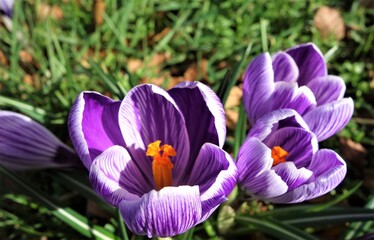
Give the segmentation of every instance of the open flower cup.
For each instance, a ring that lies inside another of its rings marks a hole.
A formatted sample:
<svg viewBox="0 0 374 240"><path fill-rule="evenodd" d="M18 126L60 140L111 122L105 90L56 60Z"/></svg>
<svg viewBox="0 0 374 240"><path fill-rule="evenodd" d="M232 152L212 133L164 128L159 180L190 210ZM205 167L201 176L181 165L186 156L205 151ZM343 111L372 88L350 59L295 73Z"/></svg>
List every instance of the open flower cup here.
<svg viewBox="0 0 374 240"><path fill-rule="evenodd" d="M258 119L248 135L247 139L241 147L238 156L237 165L239 173L239 181L246 192L255 198L265 200L276 203L295 203L300 202L320 196L332 190L344 179L347 170L345 162L338 154L331 150L327 149L319 149L318 144L317 136L309 129L308 125L298 113L291 109L284 109L271 112ZM332 128L327 130L331 135L335 133L336 129Z"/></svg>
<svg viewBox="0 0 374 240"><path fill-rule="evenodd" d="M313 43L306 43L294 47L283 52L279 52L271 57L268 53L264 53L256 57L249 65L245 74L243 86L243 101L249 120L252 125L262 116L267 113L277 109L284 109L288 108L296 110L304 118L312 132L316 133L318 141L326 140L327 136L319 132L333 124L335 128L341 130L349 121L354 109L352 98L343 98L346 89L344 81L339 76L327 75L327 68L323 56L318 48ZM335 121L329 121L331 117Z"/></svg>
<svg viewBox="0 0 374 240"><path fill-rule="evenodd" d="M82 92L74 104L69 117L69 132L75 148L82 161L89 171L90 181L95 191L107 202L120 209L125 223L133 233L149 236L166 237L182 233L208 218L219 205L226 200L235 185L237 177L237 169L233 160L222 148L226 135L224 112L222 105L213 91L199 82L189 83L185 82L167 91L151 84L136 86L126 96L123 101L115 101L96 92Z"/></svg>

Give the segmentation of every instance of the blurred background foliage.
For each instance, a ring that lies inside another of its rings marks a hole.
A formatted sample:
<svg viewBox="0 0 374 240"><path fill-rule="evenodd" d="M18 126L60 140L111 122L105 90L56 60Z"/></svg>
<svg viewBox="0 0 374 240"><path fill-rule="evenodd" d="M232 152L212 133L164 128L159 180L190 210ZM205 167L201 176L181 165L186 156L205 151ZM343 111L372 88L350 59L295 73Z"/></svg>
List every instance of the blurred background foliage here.
<svg viewBox="0 0 374 240"><path fill-rule="evenodd" d="M276 52L304 42L314 42L325 55L330 74L339 75L345 80L347 87L346 95L355 100L355 111L353 119L343 131L320 145L336 150L348 163L348 174L343 183L334 191L308 203L291 206L272 205L246 199L234 199L222 208L208 221L184 235L180 239L218 239L222 238L263 239L273 238L294 239L354 239L374 230L371 212L363 208L374 208L374 105L374 47L374 2L369 0L308 0L267 1L263 0L235 0L231 1L209 0L176 1L170 0L62 0L16 0L11 25L2 22L0 26L0 108L24 113L46 126L65 142L69 144L66 121L70 107L81 90L96 90L119 100L134 86L140 83L154 83L167 89L184 80L198 80L210 85L225 102L228 130L226 150L235 154L248 128L240 108L242 75L251 59L263 51ZM19 173L4 172L0 180L0 239L74 239L89 238L100 239L101 235L86 229L93 226L99 233L112 235L127 236L115 210L99 201L87 186L87 172L82 169L69 174L51 171ZM234 222L233 217L240 213Z"/></svg>

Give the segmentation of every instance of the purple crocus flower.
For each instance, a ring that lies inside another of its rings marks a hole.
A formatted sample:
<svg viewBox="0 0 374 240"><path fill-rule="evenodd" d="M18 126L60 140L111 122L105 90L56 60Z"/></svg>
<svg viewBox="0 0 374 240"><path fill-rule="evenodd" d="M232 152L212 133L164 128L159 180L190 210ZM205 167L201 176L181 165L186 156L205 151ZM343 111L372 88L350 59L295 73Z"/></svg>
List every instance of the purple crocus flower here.
<svg viewBox="0 0 374 240"><path fill-rule="evenodd" d="M69 118L69 129L71 138L77 152L85 166L89 169L89 177L94 190L107 202L120 209L124 221L130 230L141 235L164 237L180 234L208 218L211 214L227 197L236 183L237 171L235 164L229 154L222 150L226 133L224 110L218 98L212 90L199 82L189 83L185 82L167 91L151 84L136 86L126 96L123 101L115 101L96 92L84 92L79 95L72 108Z"/></svg>
<svg viewBox="0 0 374 240"><path fill-rule="evenodd" d="M14 1L16 0L0 0L0 8L1 12L5 13L4 14L10 18L11 16L12 18L13 11Z"/></svg>
<svg viewBox="0 0 374 240"><path fill-rule="evenodd" d="M333 151L328 149L318 149L318 141L316 135L311 132L307 124L297 112L291 109L281 109L269 113L258 119L249 134L245 142L241 147L238 156L237 165L239 173L239 180L243 188L251 195L255 198L265 200L276 203L295 203L300 202L320 196L332 190L343 180L346 173L346 165L339 155Z"/></svg>
<svg viewBox="0 0 374 240"><path fill-rule="evenodd" d="M325 111L333 107L334 111L328 111L336 121L333 123L341 130L350 120L346 117L353 114L353 101L349 98L343 98L346 89L344 81L338 76L327 75L327 68L323 56L318 48L313 43L308 43L299 45L284 52L279 52L271 57L268 53L264 53L255 58L249 65L245 74L243 88L243 101L250 123L255 124L256 120L268 112L278 109L284 109L288 108L296 110L300 115L304 117L312 132L316 133L318 141L321 141L327 138L327 135L321 135L319 132L326 128L326 124L333 124L326 117ZM310 123L308 118L313 118L315 122Z"/></svg>
<svg viewBox="0 0 374 240"><path fill-rule="evenodd" d="M2 110L0 113L0 165L4 166L9 169L16 170L26 170L50 168L72 167L81 165L77 156L73 150L62 142L47 129L28 117L18 113Z"/></svg>

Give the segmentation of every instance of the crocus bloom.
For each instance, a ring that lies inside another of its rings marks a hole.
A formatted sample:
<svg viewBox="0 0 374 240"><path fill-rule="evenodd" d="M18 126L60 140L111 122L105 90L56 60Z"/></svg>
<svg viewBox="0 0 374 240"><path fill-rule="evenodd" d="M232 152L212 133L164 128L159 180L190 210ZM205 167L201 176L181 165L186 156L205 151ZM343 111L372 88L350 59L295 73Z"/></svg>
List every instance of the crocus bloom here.
<svg viewBox="0 0 374 240"><path fill-rule="evenodd" d="M107 202L120 209L124 221L130 230L141 235L164 237L180 234L208 218L211 214L227 197L236 183L237 171L235 164L229 154L222 150L226 133L224 111L219 99L211 89L198 82L190 83L185 82L167 91L153 85L141 85L134 88L127 94L123 101L115 101L96 92L84 92L79 95L72 108L69 118L69 129L71 138L77 152L84 164L89 170L90 181L95 191Z"/></svg>
<svg viewBox="0 0 374 240"><path fill-rule="evenodd" d="M320 196L332 190L343 180L346 173L346 165L339 155L333 151L328 149L318 149L318 140L314 133L311 132L308 126L301 116L295 111L291 109L284 109L271 112L258 119L249 134L245 142L240 149L238 156L237 164L239 175L239 181L244 189L255 198L265 200L276 203L295 203L300 202Z"/></svg>
<svg viewBox="0 0 374 240"><path fill-rule="evenodd" d="M336 127L342 129L350 119L346 117L353 114L353 101L349 98L343 98L346 88L343 80L337 76L327 75L327 68L323 56L318 48L313 43L308 43L299 45L284 52L279 52L271 57L268 53L264 53L255 58L249 65L245 74L243 86L243 101L250 123L253 125L259 117L273 110L290 108L295 110L301 115L306 118L323 115L318 119L326 122L319 121L309 126L311 131L316 133L319 142L327 138L317 132L331 123L325 115L326 109L335 108L330 113L335 120Z"/></svg>
<svg viewBox="0 0 374 240"><path fill-rule="evenodd" d="M28 117L18 113L2 110L0 113L0 165L13 170L25 170L36 169L53 168L72 167L81 164L77 156L73 150L62 142L47 129Z"/></svg>
<svg viewBox="0 0 374 240"><path fill-rule="evenodd" d="M14 0L0 0L0 9L6 16L11 17L12 17L14 2Z"/></svg>

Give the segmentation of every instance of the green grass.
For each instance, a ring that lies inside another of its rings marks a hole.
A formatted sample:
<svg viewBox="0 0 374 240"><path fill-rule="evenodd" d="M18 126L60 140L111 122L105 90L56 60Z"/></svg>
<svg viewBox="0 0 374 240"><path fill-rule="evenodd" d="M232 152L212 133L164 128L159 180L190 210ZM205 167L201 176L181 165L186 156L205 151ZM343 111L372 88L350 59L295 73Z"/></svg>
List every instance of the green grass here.
<svg viewBox="0 0 374 240"><path fill-rule="evenodd" d="M102 26L96 26L93 17L93 1L16 1L12 32L0 25L0 50L6 57L6 64L0 64L0 107L23 113L45 125L65 142L69 144L66 121L70 107L79 93L84 90L94 90L121 99L134 85L163 75L162 87L168 87L175 77L183 76L186 70L193 64L201 65L206 62L206 70L197 70L196 80L205 82L224 98L232 86L241 84L241 78L246 66L253 57L266 50L273 53L303 42L315 42L327 56L329 73L341 76L345 80L347 87L346 95L355 99L355 117L339 135L321 144L342 153L339 138L344 137L363 144L369 153L361 159L361 165L354 161L348 161L348 175L342 184L323 199L323 203L330 202L332 207L364 207L373 208L373 189L365 182L356 189L357 182L371 176L366 172L374 170L374 114L371 82L373 78L374 9L364 6L358 1L319 0L295 1L236 0L232 1L204 0L185 1L157 0L123 1L107 0ZM71 239L92 238L86 233L72 227L48 205L3 174L0 178L1 187L0 208L0 236L5 236L9 239L37 239L44 236L54 239ZM27 182L30 189L48 196L48 201L64 209L74 209L74 216L95 226L100 226L110 233L125 237L125 229L117 222L118 214L107 206L101 208L111 217L97 217L87 211L87 201L94 201L103 206L92 194L87 186L87 172L74 173L82 178L83 186L71 181L61 181L61 175L52 175L47 172L33 173L17 173L15 178ZM234 236L251 236L268 235L294 238L330 237L327 233L332 230L339 232L339 238L353 238L374 230L371 219L362 217L345 232L345 225L333 222L323 227L312 225L299 226L283 220L270 210L265 220L261 213L267 209L281 209L285 207L255 202L250 207L242 206L244 212L255 212L250 215L238 217L233 229ZM347 34L344 39L322 38L312 22L316 9L323 5L328 5L339 9L347 27ZM231 238L217 231L216 214L209 221L180 237L197 239L214 238ZM38 9L43 3L60 7L64 19L38 18ZM227 141L227 149L236 153L245 129L245 124L242 117L236 131L228 131L228 139L238 136L237 140ZM319 216L340 216L336 213L320 207ZM170 56L153 67L149 66L157 55ZM130 64L135 59L142 61L143 66L132 72ZM295 212L296 219L312 208L307 204L305 209ZM22 50L33 57L30 62L19 54ZM357 212L351 210L352 220L347 217L347 222L354 221ZM24 78L32 79L31 83Z"/></svg>

